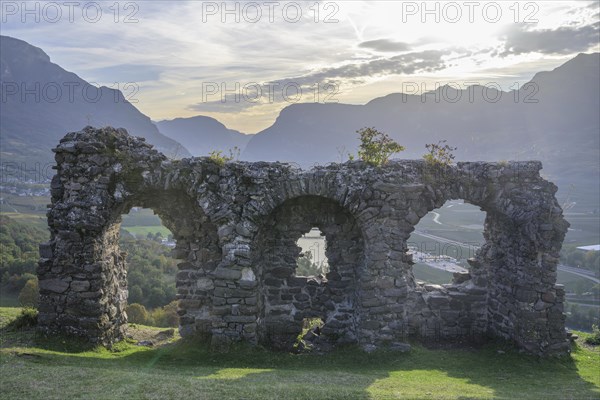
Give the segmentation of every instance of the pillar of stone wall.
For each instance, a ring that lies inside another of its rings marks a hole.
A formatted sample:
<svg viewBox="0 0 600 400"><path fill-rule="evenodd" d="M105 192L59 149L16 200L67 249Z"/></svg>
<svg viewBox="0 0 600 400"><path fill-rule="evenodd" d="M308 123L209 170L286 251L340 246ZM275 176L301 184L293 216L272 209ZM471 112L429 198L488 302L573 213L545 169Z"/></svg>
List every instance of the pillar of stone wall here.
<svg viewBox="0 0 600 400"><path fill-rule="evenodd" d="M68 134L54 150L56 154L57 172L52 181L52 207L48 213L48 221L51 233L51 241L40 246L41 259L38 270L40 292L39 327L44 333L61 333L79 336L104 344L109 344L121 338L126 320L124 309L126 302L126 293L123 289L123 284L126 280L123 258L119 252L117 243L118 233L111 225L112 208L117 206L111 193L118 162L113 151L101 140L79 140L87 135L81 132Z"/></svg>
<svg viewBox="0 0 600 400"><path fill-rule="evenodd" d="M118 245L120 215L132 190L142 178L138 171L155 169L165 158L142 140L130 137L125 131L109 128L97 130L89 127L82 131L67 134L53 151L56 153L57 172L51 183L52 204L47 216L51 235L50 241L40 246L41 259L37 270L40 290L39 329L46 334L58 333L79 336L95 343L110 345L122 338L127 321L125 310L127 299L127 286L124 254L120 252Z"/></svg>
<svg viewBox="0 0 600 400"><path fill-rule="evenodd" d="M568 224L562 216L562 211L555 198L556 186L540 178L541 162L517 163L495 172L493 179L495 191L494 207L498 214L492 216L485 222L488 233L495 245L488 257L490 261L488 298L490 319L490 330L495 335L513 340L522 348L534 354L561 354L567 352L570 346L566 336L563 311L564 293L560 287L556 287L557 267L560 249Z"/></svg>

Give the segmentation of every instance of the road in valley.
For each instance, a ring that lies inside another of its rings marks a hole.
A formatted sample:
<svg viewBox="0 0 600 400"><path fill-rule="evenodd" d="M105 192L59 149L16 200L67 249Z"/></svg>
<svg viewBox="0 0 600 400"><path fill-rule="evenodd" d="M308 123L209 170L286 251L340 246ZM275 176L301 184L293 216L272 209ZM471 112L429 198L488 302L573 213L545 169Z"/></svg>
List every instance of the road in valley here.
<svg viewBox="0 0 600 400"><path fill-rule="evenodd" d="M565 272L571 273L592 281L595 283L600 283L600 279L595 276L593 271L588 270L580 268L559 264L558 266L558 270ZM450 244L474 250L480 247L472 243L464 243L442 237L434 235L420 231L413 231L420 236L434 240L438 241L438 242Z"/></svg>

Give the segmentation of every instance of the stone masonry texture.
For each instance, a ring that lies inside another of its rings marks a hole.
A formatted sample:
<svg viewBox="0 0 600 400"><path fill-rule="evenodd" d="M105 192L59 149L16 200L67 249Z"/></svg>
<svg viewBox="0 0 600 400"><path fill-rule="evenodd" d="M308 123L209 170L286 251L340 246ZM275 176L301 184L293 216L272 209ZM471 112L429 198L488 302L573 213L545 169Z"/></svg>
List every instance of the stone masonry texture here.
<svg viewBox="0 0 600 400"><path fill-rule="evenodd" d="M140 138L130 136L122 129L88 127L66 135L55 149L56 173L51 183L52 201L47 215L52 240L41 245L38 271L40 291L39 329L46 334L69 334L108 346L124 338L127 323L127 268L118 244L121 216L135 206L152 208L173 233L177 243L173 254L179 261L177 279L181 336L201 335L217 346L239 340L278 349L290 349L306 318L319 318L324 322L319 341L330 346L349 343L374 347L409 340L476 340L486 337L504 338L530 353L539 355L566 354L569 350L563 310L564 289L556 284L558 255L568 226L555 197L556 186L540 177L541 162L460 162L452 166L433 167L421 160L392 161L378 168L356 160L303 170L287 163L229 162L221 165L205 157L171 161ZM414 279L407 240L421 218L450 199L461 199L485 211L484 244L470 261L469 274L458 274L453 284L427 285ZM316 226L326 238L330 270L325 276L303 277L295 275L296 260L301 252L296 240Z"/></svg>

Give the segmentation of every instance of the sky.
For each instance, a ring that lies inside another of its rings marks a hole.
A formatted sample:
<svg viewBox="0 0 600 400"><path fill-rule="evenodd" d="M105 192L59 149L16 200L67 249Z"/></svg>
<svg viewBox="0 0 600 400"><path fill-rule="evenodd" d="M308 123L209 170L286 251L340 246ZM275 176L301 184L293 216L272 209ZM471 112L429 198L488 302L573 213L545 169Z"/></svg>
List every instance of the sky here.
<svg viewBox="0 0 600 400"><path fill-rule="evenodd" d="M243 1L239 2L181 1L48 1L26 2L1 0L1 34L19 38L44 50L54 62L92 83L120 89L137 108L154 120L207 115L216 118L230 128L247 133L255 133L272 125L281 109L296 102L332 102L364 104L375 98L398 92L417 93L448 84L460 88L475 83L511 90L526 83L536 72L553 69L580 53L599 52L600 1L354 1Z"/></svg>

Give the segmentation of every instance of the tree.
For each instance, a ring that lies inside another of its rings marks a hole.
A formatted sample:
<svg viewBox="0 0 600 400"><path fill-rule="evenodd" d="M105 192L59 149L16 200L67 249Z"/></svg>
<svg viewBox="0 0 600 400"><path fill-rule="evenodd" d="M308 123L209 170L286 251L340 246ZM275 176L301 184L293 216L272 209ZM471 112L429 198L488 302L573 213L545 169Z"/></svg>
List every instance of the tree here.
<svg viewBox="0 0 600 400"><path fill-rule="evenodd" d="M129 293L128 300L132 303L139 303L143 302L143 291L139 285L134 285L129 289Z"/></svg>
<svg viewBox="0 0 600 400"><path fill-rule="evenodd" d="M39 299L38 298L39 293L38 282L38 278L34 278L28 280L18 296L18 300L22 306L27 307L37 308Z"/></svg>
<svg viewBox="0 0 600 400"><path fill-rule="evenodd" d="M128 321L133 323L142 324L146 324L148 319L148 313L146 309L143 305L136 303L128 305L126 309L126 313L128 317Z"/></svg>
<svg viewBox="0 0 600 400"><path fill-rule="evenodd" d="M405 150L405 148L396 142L385 133L379 131L372 127L370 128L366 127L356 131L359 134L361 143L359 147L358 155L360 159L374 166L380 166L385 164L389 161L389 157L393 154Z"/></svg>
<svg viewBox="0 0 600 400"><path fill-rule="evenodd" d="M322 272L322 268L317 264L313 262L312 252L309 251L301 254L301 255L297 260L296 276L317 276Z"/></svg>
<svg viewBox="0 0 600 400"><path fill-rule="evenodd" d="M152 287L150 291L148 302L147 302L151 308L159 307L160 306L165 303L165 294L164 290L160 287Z"/></svg>

